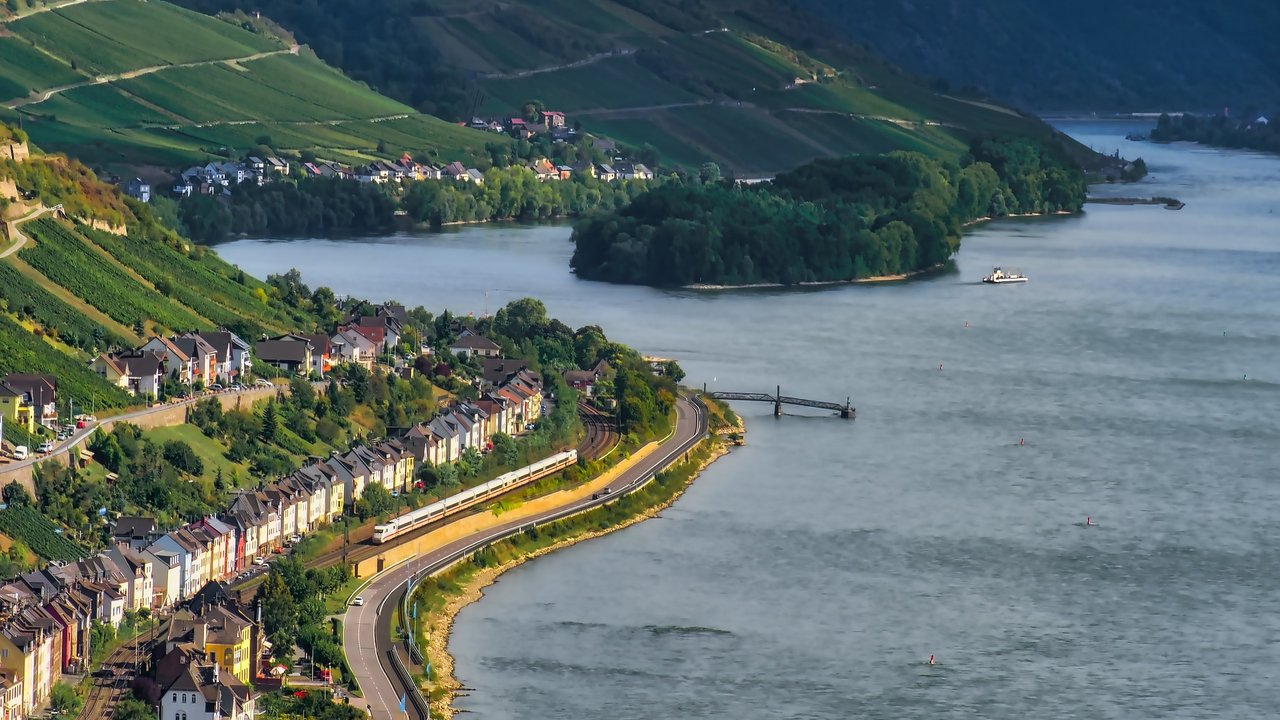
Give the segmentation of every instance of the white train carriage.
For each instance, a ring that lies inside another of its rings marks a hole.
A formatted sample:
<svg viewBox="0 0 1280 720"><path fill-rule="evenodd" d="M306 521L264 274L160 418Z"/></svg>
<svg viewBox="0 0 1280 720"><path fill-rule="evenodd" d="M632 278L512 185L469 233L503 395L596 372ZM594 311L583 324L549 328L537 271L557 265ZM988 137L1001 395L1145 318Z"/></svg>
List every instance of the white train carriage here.
<svg viewBox="0 0 1280 720"><path fill-rule="evenodd" d="M471 506L484 500L573 465L577 460L577 450L569 450L554 455L519 469L504 474L492 480L395 518L386 523L375 526L372 541L376 544L381 544L405 533Z"/></svg>

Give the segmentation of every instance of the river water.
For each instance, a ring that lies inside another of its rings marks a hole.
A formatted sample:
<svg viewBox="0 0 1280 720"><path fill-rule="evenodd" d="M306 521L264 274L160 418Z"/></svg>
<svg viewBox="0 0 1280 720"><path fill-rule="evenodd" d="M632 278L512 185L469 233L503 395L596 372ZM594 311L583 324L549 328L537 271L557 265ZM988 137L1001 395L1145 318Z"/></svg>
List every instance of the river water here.
<svg viewBox="0 0 1280 720"><path fill-rule="evenodd" d="M1102 193L1176 196L1187 208L1092 206L1080 217L1000 221L968 234L953 273L906 284L704 294L583 282L568 273L568 228L493 228L362 240L240 241L219 247L220 254L258 276L297 266L308 282L345 293L479 313L526 294L540 297L552 314L575 326L594 323L645 352L678 358L692 381L723 389L841 400L852 395L858 420L791 415L774 419L769 405L738 405L749 426L748 444L718 462L662 517L512 570L460 615L451 645L461 682L475 690L457 704L483 718L792 718L1261 717L1280 704L1280 158L1180 145L1135 145L1122 139L1132 126L1092 124L1065 128L1094 147L1147 158L1152 177L1137 187L1103 188ZM1032 279L1024 286L987 287L976 281L994 265L1021 267Z"/></svg>

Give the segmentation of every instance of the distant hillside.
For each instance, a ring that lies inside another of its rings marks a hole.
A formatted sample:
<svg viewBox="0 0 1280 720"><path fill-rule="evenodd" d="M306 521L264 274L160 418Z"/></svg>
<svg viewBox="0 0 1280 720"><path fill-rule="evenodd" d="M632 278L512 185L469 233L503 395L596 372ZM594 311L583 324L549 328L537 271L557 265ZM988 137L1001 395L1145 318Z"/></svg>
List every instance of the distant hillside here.
<svg viewBox="0 0 1280 720"><path fill-rule="evenodd" d="M375 14L363 0L333 0L319 13L311 0L178 0L207 13L252 7L287 27L325 59L356 78L421 110L456 120L477 116L516 116L529 101L564 113L590 131L604 133L635 147L651 146L667 160L690 166L713 160L740 175L773 174L817 157L907 149L958 158L973 136L987 133L1048 135L1050 130L1037 121L1001 108L939 93L854 46L813 40L827 31L815 18L768 0L382 0Z"/></svg>
<svg viewBox="0 0 1280 720"><path fill-rule="evenodd" d="M277 299L273 288L227 264L207 248L192 245L157 222L148 206L124 198L116 188L99 181L79 162L37 153L20 163L0 158L0 192L0 216L9 221L0 239L0 375L12 372L50 372L58 375L60 391L79 400L97 396L98 407L127 404L133 400L98 377L86 364L96 354L113 348L132 347L150 335L229 327L245 338L315 328L318 319Z"/></svg>
<svg viewBox="0 0 1280 720"><path fill-rule="evenodd" d="M877 0L794 0L798 4L828 19L851 40L862 42L909 70L947 79L953 87L973 87L997 99L1035 110L1217 110L1255 104L1268 107L1280 104L1280 4L1270 0L1234 0L1230 2L1205 2L1201 0L1134 0L1126 3L1097 0L984 0L958 3L951 0L915 0L906 3Z"/></svg>
<svg viewBox="0 0 1280 720"><path fill-rule="evenodd" d="M153 164L169 167L200 162L220 153L249 150L264 145L278 151L311 151L328 158L356 162L369 157L436 151L446 159L479 156L490 137L440 121L368 89L326 66L303 47L290 45L248 22L242 27L155 0L104 0L60 7L6 21L0 29L0 113L20 122L39 146L68 152L89 163Z"/></svg>

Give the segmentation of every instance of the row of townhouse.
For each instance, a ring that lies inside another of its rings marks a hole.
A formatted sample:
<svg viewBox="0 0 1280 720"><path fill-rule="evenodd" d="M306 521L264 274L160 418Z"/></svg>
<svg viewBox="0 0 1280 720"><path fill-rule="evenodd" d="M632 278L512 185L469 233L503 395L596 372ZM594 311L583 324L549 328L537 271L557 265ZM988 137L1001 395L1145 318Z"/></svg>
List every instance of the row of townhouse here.
<svg viewBox="0 0 1280 720"><path fill-rule="evenodd" d="M0 718L25 718L48 701L52 686L62 674L83 672L91 655L91 630L95 623L118 627L126 612L151 607L152 585L151 560L125 545L114 547L95 556L70 563L52 564L44 569L22 575L0 586Z"/></svg>
<svg viewBox="0 0 1280 720"><path fill-rule="evenodd" d="M369 484L378 483L394 494L409 490L415 469L415 458L399 440L356 445L347 451L311 463L282 478L257 489L236 494L225 513L201 519L163 534L155 530L153 522L145 518L122 518L116 522L115 542L138 552L149 561L154 589L146 607L167 608L181 603L210 582L223 581L251 567L256 562L320 526L330 524L347 512Z"/></svg>
<svg viewBox="0 0 1280 720"><path fill-rule="evenodd" d="M255 343L255 352L260 362L288 372L314 375L322 378L334 365L359 364L371 369L376 358L396 348L405 332L407 315L402 305L384 305L376 308L373 315L353 316L340 323L333 334L287 334Z"/></svg>
<svg viewBox="0 0 1280 720"><path fill-rule="evenodd" d="M173 377L186 386L241 382L251 373L253 363L249 344L234 333L224 328L216 331L187 333L179 336L164 337L156 336L137 348L121 352L101 354L91 362L91 368L110 383L131 390L134 394L158 396L166 377Z"/></svg>
<svg viewBox="0 0 1280 720"><path fill-rule="evenodd" d="M469 447L482 453L492 449L492 436L500 432L513 437L523 432L540 417L543 398L540 379L522 361L498 358L485 358L486 378L481 380L480 395L476 400L464 400L453 403L430 421L413 426L405 436L404 443L419 461L435 466L456 462Z"/></svg>

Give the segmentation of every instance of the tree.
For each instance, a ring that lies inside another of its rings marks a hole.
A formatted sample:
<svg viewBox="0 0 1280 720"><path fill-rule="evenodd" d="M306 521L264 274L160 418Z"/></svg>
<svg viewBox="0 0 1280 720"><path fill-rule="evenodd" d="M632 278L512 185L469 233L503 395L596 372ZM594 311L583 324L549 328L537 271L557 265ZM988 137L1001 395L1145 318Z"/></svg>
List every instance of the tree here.
<svg viewBox="0 0 1280 720"><path fill-rule="evenodd" d="M59 681L53 685L50 695L50 700L53 708L63 715L76 715L83 703L82 699L77 693L74 687L65 682Z"/></svg>
<svg viewBox="0 0 1280 720"><path fill-rule="evenodd" d="M372 517L377 517L390 512L395 508L396 504L395 500L384 486L376 482L368 485L364 488L361 498L356 503L356 514L365 519Z"/></svg>
<svg viewBox="0 0 1280 720"><path fill-rule="evenodd" d="M283 563L276 563L272 568L256 597L262 611L262 620L264 629L269 636L288 638L291 648L293 635L297 628L297 610L293 594L282 575L279 566Z"/></svg>
<svg viewBox="0 0 1280 720"><path fill-rule="evenodd" d="M112 716L113 720L153 720L154 716L149 705L142 701L136 698L126 698L115 705Z"/></svg>
<svg viewBox="0 0 1280 720"><path fill-rule="evenodd" d="M505 466L515 466L519 460L519 449L517 443L508 435L504 433L496 433L492 436L493 452Z"/></svg>
<svg viewBox="0 0 1280 720"><path fill-rule="evenodd" d="M295 406L302 410L311 410L315 405L316 392L311 383L305 379L300 377L295 377L290 380L290 388L291 398Z"/></svg>
<svg viewBox="0 0 1280 720"><path fill-rule="evenodd" d="M721 178L721 168L714 162L707 162L702 165L699 172L699 178L703 184L718 182Z"/></svg>
<svg viewBox="0 0 1280 720"><path fill-rule="evenodd" d="M264 442L270 443L274 441L279 431L279 424L273 400L269 400L263 414L260 433L260 439Z"/></svg>
<svg viewBox="0 0 1280 720"><path fill-rule="evenodd" d="M2 495L5 503L12 506L29 506L33 503L30 495L24 487L15 481L12 481L4 487Z"/></svg>

